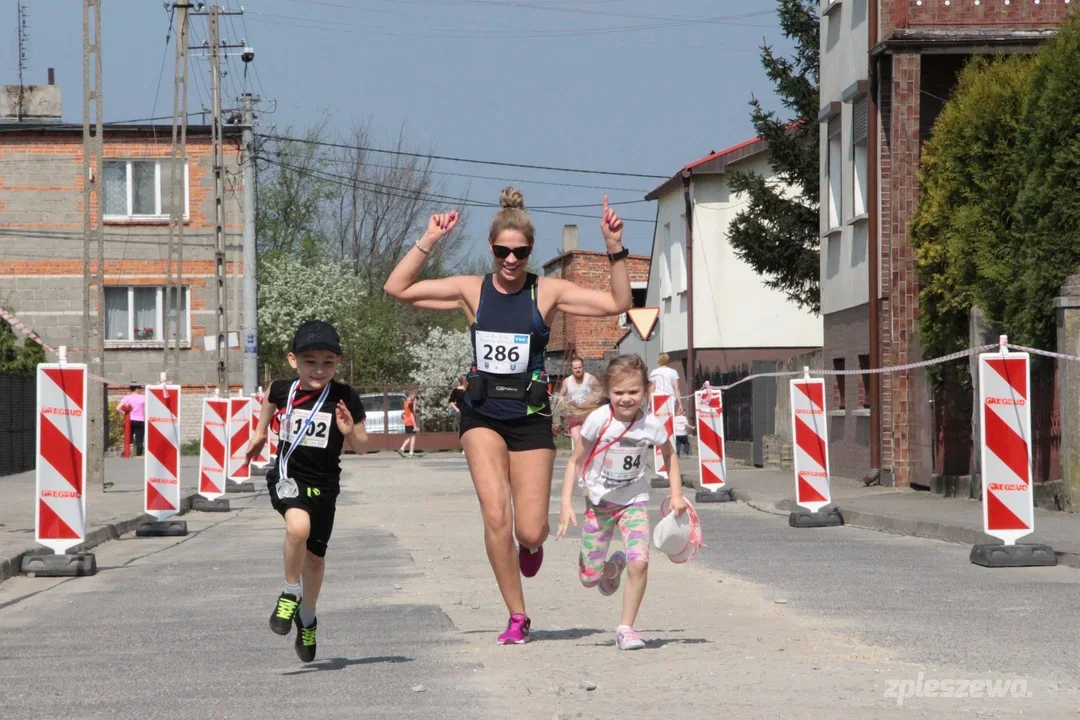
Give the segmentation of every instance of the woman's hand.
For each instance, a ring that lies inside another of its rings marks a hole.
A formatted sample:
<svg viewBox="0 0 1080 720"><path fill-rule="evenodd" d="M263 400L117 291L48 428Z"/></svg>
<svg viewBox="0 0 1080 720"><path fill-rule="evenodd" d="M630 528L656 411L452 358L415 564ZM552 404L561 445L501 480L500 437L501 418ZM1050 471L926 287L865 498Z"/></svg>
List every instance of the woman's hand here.
<svg viewBox="0 0 1080 720"><path fill-rule="evenodd" d="M609 203L608 196L605 194L603 204L603 217L601 221L601 227L603 235L609 251L616 252L622 249L622 237L623 223L614 210L609 207Z"/></svg>
<svg viewBox="0 0 1080 720"><path fill-rule="evenodd" d="M561 506L559 528L556 535L556 539L561 539L564 537L569 524L573 524L577 528L576 516L571 502L563 502Z"/></svg>
<svg viewBox="0 0 1080 720"><path fill-rule="evenodd" d="M454 228L460 216L456 210L452 212L432 215L427 228L422 239L429 242L423 244L429 251L434 244Z"/></svg>

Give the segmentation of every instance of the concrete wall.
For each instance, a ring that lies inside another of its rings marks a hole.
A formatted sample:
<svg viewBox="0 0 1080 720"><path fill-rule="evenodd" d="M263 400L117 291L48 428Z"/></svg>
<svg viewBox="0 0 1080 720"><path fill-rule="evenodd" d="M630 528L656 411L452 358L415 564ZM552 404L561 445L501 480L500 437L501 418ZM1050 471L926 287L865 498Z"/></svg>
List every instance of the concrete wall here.
<svg viewBox="0 0 1080 720"><path fill-rule="evenodd" d="M37 130L0 133L0 302L10 308L52 346L82 346L83 286L83 194L81 130ZM216 385L216 354L203 350L203 337L216 331L213 247L214 212L212 151L208 135L194 129L189 136L190 218L184 227L184 284L190 291L191 336L181 353L181 383L200 389ZM105 221L105 286L165 287L168 220ZM230 331L240 330L242 211L237 153L226 152L225 218ZM106 344L106 376L119 382L156 382L163 366L163 342L110 342ZM170 128L155 131L105 129L105 158L168 157ZM241 352L230 351L230 384L241 382Z"/></svg>

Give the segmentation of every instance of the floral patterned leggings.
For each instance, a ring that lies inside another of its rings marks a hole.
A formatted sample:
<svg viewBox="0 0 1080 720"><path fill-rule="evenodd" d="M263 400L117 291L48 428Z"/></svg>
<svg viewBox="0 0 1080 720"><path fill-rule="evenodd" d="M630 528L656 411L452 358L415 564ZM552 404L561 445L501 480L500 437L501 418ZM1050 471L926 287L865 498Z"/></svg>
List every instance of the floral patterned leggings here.
<svg viewBox="0 0 1080 720"><path fill-rule="evenodd" d="M602 501L598 506L588 500L581 538L581 549L579 561L579 577L584 586L593 587L599 583L603 575L609 546L617 523L622 535L626 549L627 563L649 561L649 537L650 529L646 502L640 502L629 505L619 505Z"/></svg>

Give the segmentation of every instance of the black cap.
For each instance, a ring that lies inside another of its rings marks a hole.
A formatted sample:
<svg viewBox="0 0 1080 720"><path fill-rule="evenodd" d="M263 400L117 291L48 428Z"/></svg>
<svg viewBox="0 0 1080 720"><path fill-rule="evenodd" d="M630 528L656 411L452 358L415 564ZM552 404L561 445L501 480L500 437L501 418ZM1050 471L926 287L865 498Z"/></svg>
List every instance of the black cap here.
<svg viewBox="0 0 1080 720"><path fill-rule="evenodd" d="M336 355L342 355L338 334L334 327L328 323L321 321L309 321L300 325L294 337L292 352L297 354L308 351L321 349L330 351Z"/></svg>

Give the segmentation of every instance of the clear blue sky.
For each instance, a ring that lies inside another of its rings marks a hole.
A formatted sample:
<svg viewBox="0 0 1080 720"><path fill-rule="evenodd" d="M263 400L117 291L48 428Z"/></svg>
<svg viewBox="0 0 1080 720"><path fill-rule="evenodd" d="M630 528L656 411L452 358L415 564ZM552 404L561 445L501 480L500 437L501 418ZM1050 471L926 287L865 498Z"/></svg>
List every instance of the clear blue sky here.
<svg viewBox="0 0 1080 720"><path fill-rule="evenodd" d="M764 39L785 53L791 45L779 33L773 0L247 0L245 18L225 20L222 36L235 43L242 37L256 49L257 76L249 71L247 85L277 102L277 112L261 116L262 131L304 126L329 109L335 130L344 132L355 122L370 120L384 146L401 126L416 146L431 146L437 154L532 164L670 175L687 162L752 136L747 101L755 94L772 109L779 105L761 66L758 49ZM173 47L168 49L159 87L168 15L159 0L106 0L103 19L103 73L105 120L113 121L171 114ZM532 184L537 180L607 187L612 201L638 200L660 180L596 176L439 162L436 170L515 179L529 206L595 204L595 208L568 211L595 214L595 219L536 214L539 263L556 254L563 223L578 223L582 247L599 250L603 246L598 224L603 190ZM29 8L28 84L45 83L46 68L54 66L64 95L64 120L81 121L81 3L77 0L23 0ZM493 203L507 181L448 177L450 192ZM209 72L206 60L192 61L189 109L208 103ZM18 82L15 22L4 22L7 34L3 85ZM649 253L652 225L628 223L624 240L633 252ZM487 209L472 209L470 233L479 249L491 216ZM618 207L623 217L653 220L655 204L641 203ZM244 81L238 57L224 88L235 93ZM206 18L193 19L193 40L207 38ZM15 1L6 0L4 13L15 19Z"/></svg>

